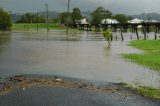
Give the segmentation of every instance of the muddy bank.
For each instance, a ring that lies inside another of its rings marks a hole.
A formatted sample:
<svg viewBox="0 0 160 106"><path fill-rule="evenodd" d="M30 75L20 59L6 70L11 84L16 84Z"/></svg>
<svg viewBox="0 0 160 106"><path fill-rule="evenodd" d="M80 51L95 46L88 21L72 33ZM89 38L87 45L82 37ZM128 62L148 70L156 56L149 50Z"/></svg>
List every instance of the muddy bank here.
<svg viewBox="0 0 160 106"><path fill-rule="evenodd" d="M54 106L52 105L60 106L92 106L158 106L160 105L160 101L154 100L152 100L148 98L143 97L133 92L126 89L122 86L117 84L108 83L90 82L83 80L67 78L63 77L53 76L42 76L28 75L30 76L22 75L17 75L19 76L14 76L6 78L6 79L0 86L0 106Z"/></svg>

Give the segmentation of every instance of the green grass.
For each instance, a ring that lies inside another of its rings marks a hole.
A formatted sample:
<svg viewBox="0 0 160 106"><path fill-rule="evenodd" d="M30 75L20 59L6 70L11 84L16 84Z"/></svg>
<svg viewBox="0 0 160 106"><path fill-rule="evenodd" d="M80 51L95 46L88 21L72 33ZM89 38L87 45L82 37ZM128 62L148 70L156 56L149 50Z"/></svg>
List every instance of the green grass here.
<svg viewBox="0 0 160 106"><path fill-rule="evenodd" d="M156 99L160 99L160 89L157 89L150 87L139 86L138 88L132 88L134 89L139 93L143 95L144 96Z"/></svg>
<svg viewBox="0 0 160 106"><path fill-rule="evenodd" d="M126 83L119 83L120 85L126 88L134 91L146 97L153 98L151 99L156 99L160 100L160 89L151 87L143 86L137 86L139 85L134 86Z"/></svg>
<svg viewBox="0 0 160 106"><path fill-rule="evenodd" d="M136 40L138 41L133 41L129 43L129 45L137 48L144 51L144 53L138 54L139 53L135 54L122 54L124 58L126 58L132 60L132 61L145 66L155 70L160 71L160 40L154 41L156 40L138 40L140 41Z"/></svg>
<svg viewBox="0 0 160 106"><path fill-rule="evenodd" d="M152 87L140 86L136 87L136 88L132 86L129 85L125 86L129 89L131 89L144 96L147 97L154 99L156 99L160 100L160 89L157 89Z"/></svg>
<svg viewBox="0 0 160 106"><path fill-rule="evenodd" d="M14 30L29 30L27 29L32 30L37 30L37 24L35 23L29 24L31 23L19 23L17 24L13 24L11 29ZM56 24L49 24L49 29L64 29L64 27L60 26L62 25ZM46 29L46 24L44 23L39 23L38 26L39 29Z"/></svg>
<svg viewBox="0 0 160 106"><path fill-rule="evenodd" d="M15 23L17 24L13 24L11 29L14 31L14 30L18 31L16 30L21 31L29 31L27 30L32 31L36 31L37 29L37 24L33 23L32 24L28 23ZM49 24L49 30L61 30L66 31L66 27L63 26L59 24ZM47 28L45 27L47 27L45 23L39 23L38 26L39 30L47 30ZM71 33L74 32L72 33L76 32L80 32L79 31L78 29L73 29L69 28L69 32Z"/></svg>

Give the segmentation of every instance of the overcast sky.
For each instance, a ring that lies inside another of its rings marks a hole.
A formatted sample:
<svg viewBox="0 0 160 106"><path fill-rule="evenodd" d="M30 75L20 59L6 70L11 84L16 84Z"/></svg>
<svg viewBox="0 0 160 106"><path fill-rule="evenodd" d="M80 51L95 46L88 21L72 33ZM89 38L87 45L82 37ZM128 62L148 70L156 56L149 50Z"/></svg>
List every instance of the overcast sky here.
<svg viewBox="0 0 160 106"><path fill-rule="evenodd" d="M72 8L76 7L80 8L83 11L91 10L91 11L95 9L100 6L105 7L105 8L110 10L114 13L115 13L134 14L154 12L160 13L160 0L71 0L70 6L71 5L70 9L74 9ZM0 6L10 11L10 10L14 12L31 12L44 11L46 2L49 6L49 10L54 11L66 11L67 7L67 0L0 0Z"/></svg>

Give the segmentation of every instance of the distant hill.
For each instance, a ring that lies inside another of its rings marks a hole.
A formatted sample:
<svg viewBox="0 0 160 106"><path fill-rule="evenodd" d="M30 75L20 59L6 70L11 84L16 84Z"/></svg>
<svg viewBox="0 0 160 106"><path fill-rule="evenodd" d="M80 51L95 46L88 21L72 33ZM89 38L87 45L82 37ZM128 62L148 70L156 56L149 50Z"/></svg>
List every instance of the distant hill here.
<svg viewBox="0 0 160 106"><path fill-rule="evenodd" d="M81 13L83 14L81 15L88 17L90 17L91 13L91 11L85 11Z"/></svg>
<svg viewBox="0 0 160 106"><path fill-rule="evenodd" d="M61 12L50 11L48 12L49 16L49 20L50 19L58 18L60 13ZM12 17L13 22L14 22L18 21L23 14L26 14L24 13L19 14L21 13L14 13L13 12ZM82 12L82 15L89 18L91 13L91 11L86 11ZM45 18L46 18L46 11L42 11L44 12L38 12L39 15ZM35 14L37 13L33 13L31 14Z"/></svg>
<svg viewBox="0 0 160 106"><path fill-rule="evenodd" d="M60 13L53 11L49 11L48 13L49 19L51 19L58 18ZM45 18L46 16L46 11L42 12L38 12L38 14Z"/></svg>
<svg viewBox="0 0 160 106"><path fill-rule="evenodd" d="M150 18L152 20L156 20L160 21L160 14L156 13L144 13L136 15L131 15L132 17L144 20L146 20Z"/></svg>
<svg viewBox="0 0 160 106"><path fill-rule="evenodd" d="M160 14L156 13L141 13L143 14L133 15L129 15L132 16L134 18L143 19L141 20L146 20L150 17L151 20L156 20L160 21ZM51 19L58 18L60 13L61 12L49 11L49 19ZM15 22L20 19L20 17L24 14L19 14L16 13L12 14L13 23L14 22ZM91 11L84 11L83 10L82 15L90 19L91 17ZM45 19L46 15L46 12L44 11L42 12L38 12L38 14L44 17ZM36 13L32 13L35 14L36 14Z"/></svg>

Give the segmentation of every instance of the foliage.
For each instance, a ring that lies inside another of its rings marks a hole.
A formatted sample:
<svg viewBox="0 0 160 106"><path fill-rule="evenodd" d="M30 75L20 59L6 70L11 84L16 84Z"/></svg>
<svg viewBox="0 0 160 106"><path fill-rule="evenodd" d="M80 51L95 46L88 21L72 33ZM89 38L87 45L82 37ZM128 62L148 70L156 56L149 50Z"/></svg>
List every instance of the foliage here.
<svg viewBox="0 0 160 106"><path fill-rule="evenodd" d="M6 30L10 29L10 28L12 25L10 14L1 8L0 9L0 30Z"/></svg>
<svg viewBox="0 0 160 106"><path fill-rule="evenodd" d="M74 8L72 14L72 19L74 24L75 24L77 20L81 20L82 19L82 15L80 9L78 8Z"/></svg>
<svg viewBox="0 0 160 106"><path fill-rule="evenodd" d="M20 19L20 20L17 21L17 23L38 23L36 22L41 23L45 23L45 19L41 16L37 15L39 14L25 13L27 14L22 15Z"/></svg>
<svg viewBox="0 0 160 106"><path fill-rule="evenodd" d="M102 19L111 18L112 16L112 12L109 12L111 11L104 9L106 8L100 7L97 8L97 9L93 11L91 15L92 17L92 24L100 24Z"/></svg>
<svg viewBox="0 0 160 106"><path fill-rule="evenodd" d="M62 12L61 14L60 12L59 19L59 20L61 24L65 24L67 19L66 20L67 14L66 12Z"/></svg>
<svg viewBox="0 0 160 106"><path fill-rule="evenodd" d="M71 24L75 24L77 20L81 20L82 19L82 15L80 9L79 8L75 8L74 7L73 12L71 12L68 14L67 12L62 12L59 16L59 20L61 24L67 24L67 23ZM69 14L69 19L68 20L68 16Z"/></svg>
<svg viewBox="0 0 160 106"><path fill-rule="evenodd" d="M135 19L131 16L128 16L128 19L129 21Z"/></svg>
<svg viewBox="0 0 160 106"><path fill-rule="evenodd" d="M144 53L142 54L123 54L124 57L131 60L135 62L143 65L150 68L155 70L160 71L160 46L159 48L160 44L160 41L158 40L159 41L151 40L141 40L137 41L133 41L128 45L133 46L139 49L144 50Z"/></svg>
<svg viewBox="0 0 160 106"><path fill-rule="evenodd" d="M110 44L112 36L112 31L109 29L107 29L107 30L103 32L103 37L108 41L109 47L110 45Z"/></svg>
<svg viewBox="0 0 160 106"><path fill-rule="evenodd" d="M116 14L114 17L114 19L118 19L116 20L123 24L126 23L127 23L128 19L128 17L126 15L122 14Z"/></svg>
<svg viewBox="0 0 160 106"><path fill-rule="evenodd" d="M50 20L51 22L49 23L54 23L55 24L59 23L59 19L58 18L55 18Z"/></svg>
<svg viewBox="0 0 160 106"><path fill-rule="evenodd" d="M72 22L72 13L67 14L69 13L65 12L62 12L61 14L60 12L59 19L60 23L63 24L67 24L67 23L71 24ZM68 17L69 14L69 18Z"/></svg>

